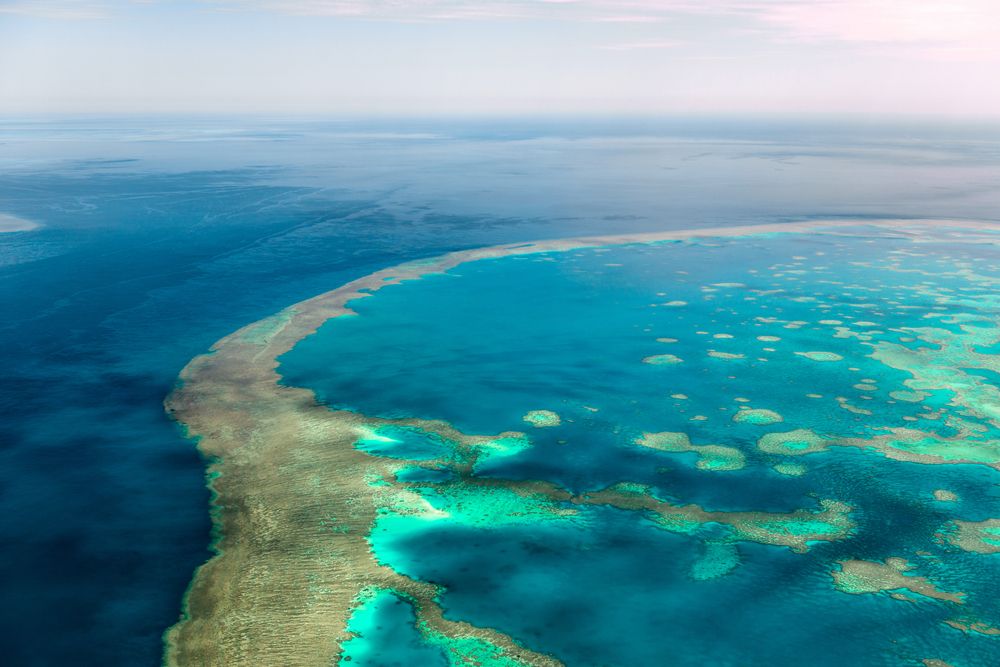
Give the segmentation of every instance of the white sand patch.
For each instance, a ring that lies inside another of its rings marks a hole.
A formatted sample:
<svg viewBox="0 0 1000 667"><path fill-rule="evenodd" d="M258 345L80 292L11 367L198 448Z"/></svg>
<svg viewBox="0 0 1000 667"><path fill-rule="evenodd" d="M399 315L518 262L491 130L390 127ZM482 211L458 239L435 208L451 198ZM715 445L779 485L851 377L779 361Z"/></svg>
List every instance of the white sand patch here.
<svg viewBox="0 0 1000 667"><path fill-rule="evenodd" d="M30 231L41 226L37 223L8 214L0 212L0 233Z"/></svg>

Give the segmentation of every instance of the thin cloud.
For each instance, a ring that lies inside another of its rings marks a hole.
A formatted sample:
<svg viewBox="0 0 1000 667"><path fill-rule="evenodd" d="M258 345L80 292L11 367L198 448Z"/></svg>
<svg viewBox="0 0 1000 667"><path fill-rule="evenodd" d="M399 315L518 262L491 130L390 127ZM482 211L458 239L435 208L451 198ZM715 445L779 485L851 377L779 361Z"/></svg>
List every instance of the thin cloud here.
<svg viewBox="0 0 1000 667"><path fill-rule="evenodd" d="M879 49L877 53L937 60L1000 60L1000 0L504 0L196 0L202 7L225 11L267 12L290 15L405 22L461 21L578 21L620 25L646 31L641 40L656 43L656 35L647 34L656 24L688 16L708 17L714 20L695 35L684 35L689 42L715 33L760 30L772 41L791 43L844 43ZM150 0L0 0L0 13L68 19L97 18Z"/></svg>
<svg viewBox="0 0 1000 667"><path fill-rule="evenodd" d="M667 20L665 16L642 15L621 15L619 16L597 16L590 20L595 22L606 23L660 23Z"/></svg>
<svg viewBox="0 0 1000 667"><path fill-rule="evenodd" d="M658 41L643 41L629 42L606 45L599 47L604 50L617 51L651 50L679 48L685 44L679 41L664 40Z"/></svg>
<svg viewBox="0 0 1000 667"><path fill-rule="evenodd" d="M754 15L764 22L782 30L794 38L805 41L828 40L874 43L905 43L966 44L1000 39L1000 4L994 0L960 0L915 2L911 0L815 0L808 2L747 3Z"/></svg>
<svg viewBox="0 0 1000 667"><path fill-rule="evenodd" d="M88 0L0 0L0 14L16 15L61 20L86 20L103 18L111 15L112 10L107 3Z"/></svg>
<svg viewBox="0 0 1000 667"><path fill-rule="evenodd" d="M389 20L433 20L519 18L538 18L595 21L614 23L654 23L685 15L718 16L737 22L757 23L773 30L775 36L797 41L830 41L876 43L927 43L939 46L976 46L1000 43L1000 2L994 0L772 0L545 0L204 0L216 6L303 15L350 16Z"/></svg>

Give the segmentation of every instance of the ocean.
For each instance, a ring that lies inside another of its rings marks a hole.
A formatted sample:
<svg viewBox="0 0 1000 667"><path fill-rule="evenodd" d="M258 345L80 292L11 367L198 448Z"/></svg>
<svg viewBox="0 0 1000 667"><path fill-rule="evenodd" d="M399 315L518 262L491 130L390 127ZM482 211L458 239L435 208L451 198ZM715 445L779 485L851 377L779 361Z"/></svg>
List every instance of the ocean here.
<svg viewBox="0 0 1000 667"><path fill-rule="evenodd" d="M0 233L0 358L7 378L0 393L0 478L4 647L6 664L136 665L160 662L164 629L175 623L193 570L209 557L210 526L204 460L161 406L184 364L235 329L374 270L451 251L487 245L587 235L832 219L901 218L1000 219L1000 128L929 121L783 118L322 120L297 118L114 117L11 119L0 122L0 213L38 224L33 230ZM626 560L654 558L660 534L619 528L617 553ZM458 405L432 415L475 429L495 429L501 424ZM571 488L595 461L580 453L582 468L554 471ZM363 388L354 407L383 411L378 392ZM745 560L785 559L752 544ZM613 624L604 624L595 644L619 636ZM454 601L476 615L482 596ZM848 466L842 459L868 459L852 451L835 455L833 465ZM558 410L544 390L534 408ZM723 580L738 588L745 565ZM701 500L724 506L727 494ZM608 575L583 569L587 581ZM446 563L428 563L427 576Z"/></svg>

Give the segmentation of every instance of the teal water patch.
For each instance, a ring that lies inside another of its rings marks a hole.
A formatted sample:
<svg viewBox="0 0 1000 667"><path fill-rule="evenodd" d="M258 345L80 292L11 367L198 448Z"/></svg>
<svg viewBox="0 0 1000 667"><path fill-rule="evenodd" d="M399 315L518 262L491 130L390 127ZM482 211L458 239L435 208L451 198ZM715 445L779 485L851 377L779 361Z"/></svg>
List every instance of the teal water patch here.
<svg viewBox="0 0 1000 667"><path fill-rule="evenodd" d="M421 466L408 466L398 471L395 476L398 481L406 483L410 483L429 482L434 483L447 481L454 478L454 474L449 470L445 469L429 468Z"/></svg>
<svg viewBox="0 0 1000 667"><path fill-rule="evenodd" d="M451 452L451 448L441 436L412 427L385 425L365 430L355 443L355 447L372 455L391 458L411 460L430 460L446 456Z"/></svg>
<svg viewBox="0 0 1000 667"><path fill-rule="evenodd" d="M508 460L531 448L531 442L528 438L521 436L509 436L491 440L479 445L474 446L478 453L478 457L474 469L477 474L486 475L498 467L502 467Z"/></svg>
<svg viewBox="0 0 1000 667"><path fill-rule="evenodd" d="M431 667L438 666L445 667L448 663L442 651L424 640L416 627L416 617L411 603L390 590L379 590L365 594L349 620L348 629L355 636L342 645L341 666L360 667L412 667L416 665Z"/></svg>

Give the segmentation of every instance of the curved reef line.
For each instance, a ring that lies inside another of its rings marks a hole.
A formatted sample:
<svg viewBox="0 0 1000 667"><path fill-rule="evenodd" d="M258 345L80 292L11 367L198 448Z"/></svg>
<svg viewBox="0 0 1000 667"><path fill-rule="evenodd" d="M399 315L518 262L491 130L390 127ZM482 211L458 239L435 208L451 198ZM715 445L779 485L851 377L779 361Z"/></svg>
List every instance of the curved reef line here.
<svg viewBox="0 0 1000 667"><path fill-rule="evenodd" d="M890 228L905 236L918 236L921 225L998 230L999 224L937 220L835 220L591 237L505 245L461 251L380 270L245 327L215 343L210 353L196 357L182 370L177 388L165 401L166 409L186 430L208 461L208 481L212 491L213 557L198 569L184 598L182 618L165 635L165 665L333 664L350 635L346 625L362 591L375 587L395 591L413 603L420 632L444 647L451 664L560 664L554 658L534 651L496 631L446 619L438 601L439 586L407 578L374 560L367 537L379 513L378 486L371 480L390 479L410 462L375 458L353 447L360 431L374 421L360 414L328 410L309 390L281 385L277 359L332 318L354 313L347 303L371 295L383 287L449 270L465 262L592 247L810 231L856 226ZM520 435L466 436L442 422L396 420L398 425L413 425L470 447Z"/></svg>

